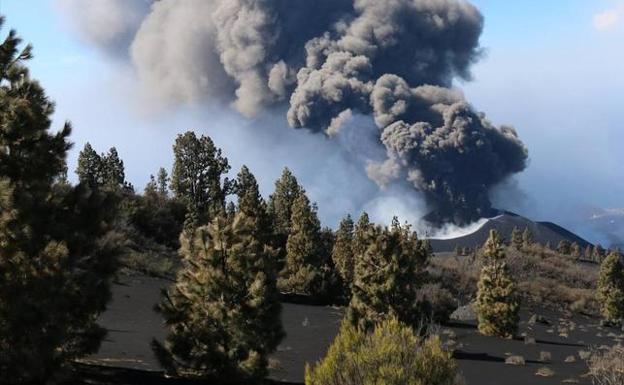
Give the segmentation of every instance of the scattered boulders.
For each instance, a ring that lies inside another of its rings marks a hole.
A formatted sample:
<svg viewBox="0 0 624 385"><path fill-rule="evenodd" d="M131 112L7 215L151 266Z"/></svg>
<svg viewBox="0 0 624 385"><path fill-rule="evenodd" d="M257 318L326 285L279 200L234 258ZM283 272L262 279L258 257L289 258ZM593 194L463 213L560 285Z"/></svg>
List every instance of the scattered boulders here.
<svg viewBox="0 0 624 385"><path fill-rule="evenodd" d="M517 355L511 355L513 356L509 356L505 361L505 364L519 366L524 366L526 363L524 357Z"/></svg>
<svg viewBox="0 0 624 385"><path fill-rule="evenodd" d="M537 376L544 377L551 377L555 375L555 373L551 368L545 367L541 367L536 371L535 375Z"/></svg>
<svg viewBox="0 0 624 385"><path fill-rule="evenodd" d="M530 318L528 322L529 325L534 325L539 323L540 324L544 325L548 325L552 324L548 321L548 319L541 315L535 314L533 314Z"/></svg>
<svg viewBox="0 0 624 385"><path fill-rule="evenodd" d="M542 351L540 352L539 361L544 363L548 363L552 361L552 355L550 352L546 351Z"/></svg>
<svg viewBox="0 0 624 385"><path fill-rule="evenodd" d="M477 317L472 303L470 304L458 307L451 315L450 318L451 320L460 321L476 321Z"/></svg>
<svg viewBox="0 0 624 385"><path fill-rule="evenodd" d="M580 359L582 360L586 360L590 358L591 354L591 352L589 351L580 350L578 353Z"/></svg>

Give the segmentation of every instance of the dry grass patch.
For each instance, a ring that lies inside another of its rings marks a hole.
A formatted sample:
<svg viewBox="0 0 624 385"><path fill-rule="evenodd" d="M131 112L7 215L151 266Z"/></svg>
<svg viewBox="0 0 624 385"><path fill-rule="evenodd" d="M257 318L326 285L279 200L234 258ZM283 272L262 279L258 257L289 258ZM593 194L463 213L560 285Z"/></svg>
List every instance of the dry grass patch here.
<svg viewBox="0 0 624 385"><path fill-rule="evenodd" d="M620 385L624 384L624 346L619 345L610 348L595 350L587 361L589 368L589 374L594 385Z"/></svg>
<svg viewBox="0 0 624 385"><path fill-rule="evenodd" d="M511 247L506 247L507 262L512 276L517 280L519 292L527 301L559 307L563 305L568 309L579 313L596 314L598 309L594 294L597 277L597 270L596 266L580 263L568 256L563 255L540 245L533 245L519 251ZM442 281L444 286L454 291L457 296L468 298L474 298L481 268L480 257L480 250L475 258L467 257L445 257L433 258L431 265L431 273Z"/></svg>

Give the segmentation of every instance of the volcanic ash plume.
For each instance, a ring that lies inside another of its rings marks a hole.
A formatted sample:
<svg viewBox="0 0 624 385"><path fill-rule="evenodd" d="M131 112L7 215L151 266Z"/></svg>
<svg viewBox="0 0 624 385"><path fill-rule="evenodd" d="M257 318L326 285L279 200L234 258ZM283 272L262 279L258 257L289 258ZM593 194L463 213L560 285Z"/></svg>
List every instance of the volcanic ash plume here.
<svg viewBox="0 0 624 385"><path fill-rule="evenodd" d="M474 110L458 90L451 88L454 78L470 80L470 67L480 57L479 39L483 25L482 14L469 3L458 0L162 0L151 3L151 9L134 25L128 25L145 5L143 0L97 0L112 6L101 8L102 12L124 6L126 11L100 15L114 25L124 25L119 34L136 31L126 49L139 77L149 90L173 101L226 101L245 116L252 117L264 111L275 111L274 107L286 106L289 125L326 134L330 137L338 136L342 125L351 122L354 115L370 115L379 129L379 143L388 155L386 161L370 161L367 167L368 175L382 187L392 183L408 183L424 195L433 212L429 219L437 223L450 221L461 225L474 220L492 211L488 194L491 187L526 167L527 151L512 127L495 127L480 113ZM98 36L113 32L101 23L87 26L86 34ZM108 36L107 41L126 41ZM67 4L78 3L68 0L60 0ZM106 43L92 38L98 44Z"/></svg>

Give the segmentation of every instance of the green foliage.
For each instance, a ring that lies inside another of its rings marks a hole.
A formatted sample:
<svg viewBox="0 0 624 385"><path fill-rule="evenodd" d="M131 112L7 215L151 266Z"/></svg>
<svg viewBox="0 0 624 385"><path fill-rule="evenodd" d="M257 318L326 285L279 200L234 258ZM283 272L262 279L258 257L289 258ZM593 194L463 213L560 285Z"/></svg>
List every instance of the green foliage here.
<svg viewBox="0 0 624 385"><path fill-rule="evenodd" d="M365 212L363 212L354 227L353 246L353 252L356 257L365 253L368 247L371 240L373 239L372 234L376 227L370 222L368 214Z"/></svg>
<svg viewBox="0 0 624 385"><path fill-rule="evenodd" d="M207 223L213 217L225 209L225 198L230 193L233 186L231 181L226 178L222 180L224 175L230 170L228 159L222 155L222 151L215 146L211 138L202 135L199 139L192 130L178 136L173 147L175 160L171 180L171 187L177 198L187 201L188 209L187 228L192 228Z"/></svg>
<svg viewBox="0 0 624 385"><path fill-rule="evenodd" d="M458 303L453 295L439 283L426 283L418 290L417 301L421 305L422 313L432 321L440 324L448 321L454 310L457 309Z"/></svg>
<svg viewBox="0 0 624 385"><path fill-rule="evenodd" d="M280 317L280 306L272 249L257 237L258 231L256 218L239 211L231 222L223 215L216 216L209 225L200 227L188 238L188 232L183 234L181 251L185 266L178 274L177 282L166 293L160 308L165 317L170 331L164 346L154 343L155 350L162 364L171 372L190 377L209 378L222 383L242 381L253 382L265 378L268 355L275 350L283 335Z"/></svg>
<svg viewBox="0 0 624 385"><path fill-rule="evenodd" d="M426 268L431 252L427 242L419 240L416 233L412 232L409 225L401 226L395 218L390 228L374 227L367 230L361 241L369 246L360 254L356 254L356 260L354 273L353 294L347 313L347 317L352 324L357 325L365 329L371 328L375 324L389 317L395 317L406 324L415 325L419 323L425 315L422 311L422 305L417 302L418 290L425 280L426 276Z"/></svg>
<svg viewBox="0 0 624 385"><path fill-rule="evenodd" d="M289 234L292 214L292 208L296 199L299 195L302 189L296 178L288 168L284 168L281 177L275 183L275 191L269 198L269 212L272 218L275 232L279 234Z"/></svg>
<svg viewBox="0 0 624 385"><path fill-rule="evenodd" d="M170 179L166 170L166 169L161 167L158 172L157 177L157 189L159 194L164 197L167 197L169 193L168 184L169 186Z"/></svg>
<svg viewBox="0 0 624 385"><path fill-rule="evenodd" d="M275 192L269 197L268 204L268 213L270 218L273 231L273 240L272 245L278 252L278 267L283 269L286 258L286 245L291 227L292 207L297 197L303 189L299 184L296 178L288 168L284 168L281 176L275 183Z"/></svg>
<svg viewBox="0 0 624 385"><path fill-rule="evenodd" d="M603 261L600 268L597 291L597 298L599 302L602 317L607 321L616 323L624 320L624 266L620 254L616 252L611 252Z"/></svg>
<svg viewBox="0 0 624 385"><path fill-rule="evenodd" d="M317 215L316 207L311 204L304 191L300 190L292 206L292 214L290 222L290 230L286 246L287 255L285 265L281 272L278 284L281 291L288 294L309 295L313 297L320 297L327 293L324 292L327 277L324 272L328 271L325 267L327 261L322 245L320 222Z"/></svg>
<svg viewBox="0 0 624 385"><path fill-rule="evenodd" d="M125 180L125 174L123 161L121 160L115 147L112 147L109 152L98 155L91 145L87 142L78 157L78 165L76 171L80 182L87 185L92 188L105 189L112 191L119 190L130 187Z"/></svg>
<svg viewBox="0 0 624 385"><path fill-rule="evenodd" d="M152 240L157 243L174 250L179 249L179 236L181 232L186 213L186 204L181 200L161 195L156 186L150 182L142 196L138 195L126 195L123 200L121 217L127 225L123 230L132 241L138 241L137 236ZM140 244L135 247L141 248Z"/></svg>
<svg viewBox="0 0 624 385"><path fill-rule="evenodd" d="M516 292L516 285L509 273L505 258L505 254L501 240L497 232L492 230L489 237L484 246L484 261L479 280L476 303L476 310L478 318L478 329L482 334L507 338L513 338L518 328L520 304Z"/></svg>
<svg viewBox="0 0 624 385"><path fill-rule="evenodd" d="M101 157L103 164L102 170L104 186L112 189L121 188L126 186L124 165L115 147L112 147L107 154Z"/></svg>
<svg viewBox="0 0 624 385"><path fill-rule="evenodd" d="M260 194L258 184L255 177L246 166L243 166L237 177L234 186L234 190L238 197L238 210L256 218L261 221L258 225L261 229L264 237L269 237L271 233L269 218L267 212L267 206Z"/></svg>
<svg viewBox="0 0 624 385"><path fill-rule="evenodd" d="M512 243L515 249L519 251L522 249L524 242L523 238L523 234L518 227L514 227L512 233L511 237Z"/></svg>
<svg viewBox="0 0 624 385"><path fill-rule="evenodd" d="M93 191L85 185L74 187L58 182L66 171L65 157L70 145L67 140L71 130L68 123L56 133L50 132L50 121L54 108L40 85L30 77L24 61L31 57L30 46L20 52L20 40L12 30L0 47L0 169L0 384L42 384L51 380L62 365L72 359L96 351L105 332L94 322L110 298L109 282L115 270L119 239L111 229L117 203L113 196Z"/></svg>
<svg viewBox="0 0 624 385"><path fill-rule="evenodd" d="M354 241L354 223L350 215L347 215L340 223L336 233L336 238L332 253L332 259L337 271L345 285L350 291L353 281L355 263L353 247Z"/></svg>
<svg viewBox="0 0 624 385"><path fill-rule="evenodd" d="M76 171L80 182L93 188L99 186L103 183L101 172L102 163L100 155L93 149L91 145L87 142L78 157L78 165Z"/></svg>
<svg viewBox="0 0 624 385"><path fill-rule="evenodd" d="M306 366L305 385L407 385L452 385L457 383L457 366L450 353L442 349L439 337L435 336L424 339L415 334L411 328L402 324L395 318L391 318L377 325L370 334L347 323L343 324L340 332L330 347L325 358L313 367Z"/></svg>

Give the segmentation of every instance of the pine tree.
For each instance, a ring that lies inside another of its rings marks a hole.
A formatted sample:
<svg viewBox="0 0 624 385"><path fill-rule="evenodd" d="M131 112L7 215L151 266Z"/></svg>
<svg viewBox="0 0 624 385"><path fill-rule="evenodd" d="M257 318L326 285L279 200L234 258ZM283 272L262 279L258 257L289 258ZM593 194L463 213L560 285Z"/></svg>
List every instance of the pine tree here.
<svg viewBox="0 0 624 385"><path fill-rule="evenodd" d="M624 266L621 255L616 252L611 252L602 262L600 269L597 292L597 298L600 305L601 315L607 322L614 323L622 322L624 319Z"/></svg>
<svg viewBox="0 0 624 385"><path fill-rule="evenodd" d="M390 228L374 227L365 233L364 243L369 245L362 254L356 254L356 260L354 274L353 295L347 313L347 319L353 324L367 330L371 328L377 323L394 316L400 321L415 327L426 316L422 311L421 304L417 301L418 291L426 279L426 268L430 255L430 249L427 242L419 240L416 233L412 232L408 225L401 226L395 218Z"/></svg>
<svg viewBox="0 0 624 385"><path fill-rule="evenodd" d="M371 232L376 228L370 221L368 214L365 212L363 212L354 227L353 244L353 253L355 258L364 254L368 247L370 242L373 238L371 236Z"/></svg>
<svg viewBox="0 0 624 385"><path fill-rule="evenodd" d="M108 153L99 155L97 153L87 141L78 158L78 166L76 170L80 182L86 184L92 188L104 188L114 191L118 191L127 186L125 179L125 174L124 165L115 147L111 148Z"/></svg>
<svg viewBox="0 0 624 385"><path fill-rule="evenodd" d="M231 220L232 219L233 219L237 212L237 208L235 203L231 201L227 203L226 210L225 209L226 217Z"/></svg>
<svg viewBox="0 0 624 385"><path fill-rule="evenodd" d="M109 231L115 214L115 203L109 197L89 189L86 182L76 187L57 182L66 169L65 160L71 128L67 123L59 132L51 132L50 128L54 107L37 81L31 79L24 63L31 58L31 46L20 51L20 40L12 30L0 46L0 186L0 384L43 384L52 379L59 368L71 360L96 351L105 333L95 322L110 297L109 282L115 270L118 238Z"/></svg>
<svg viewBox="0 0 624 385"><path fill-rule="evenodd" d="M163 168L161 167L158 172L157 177L157 185L159 194L164 197L168 197L169 191L168 187L170 179L169 178L167 171Z"/></svg>
<svg viewBox="0 0 624 385"><path fill-rule="evenodd" d="M302 189L296 178L288 168L284 168L281 177L275 183L275 191L269 198L269 212L272 217L274 229L279 234L289 234L293 207L295 201Z"/></svg>
<svg viewBox="0 0 624 385"><path fill-rule="evenodd" d="M267 210L270 218L273 231L273 246L278 252L278 266L283 269L286 258L286 245L291 226L292 208L295 200L302 189L296 178L288 168L285 168L280 177L275 183L275 191L269 198Z"/></svg>
<svg viewBox="0 0 624 385"><path fill-rule="evenodd" d="M322 283L320 291L321 297L316 299L329 304L337 304L342 305L348 303L350 298L350 294L336 267L332 258L332 254L336 241L336 234L330 227L323 227L320 233L320 257Z"/></svg>
<svg viewBox="0 0 624 385"><path fill-rule="evenodd" d="M522 249L524 243L523 239L523 235L519 228L518 227L514 227L511 235L512 243L515 249L519 251Z"/></svg>
<svg viewBox="0 0 624 385"><path fill-rule="evenodd" d="M76 173L80 182L87 185L92 188L100 187L103 183L102 166L102 159L89 143L87 142L78 157L78 165L76 171Z"/></svg>
<svg viewBox="0 0 624 385"><path fill-rule="evenodd" d="M228 159L222 155L221 149L217 148L209 137L205 136L197 137L194 132L189 131L178 136L173 147L175 160L171 180L171 187L177 197L185 200L188 206L189 217L186 222L187 228L207 223L211 218L225 209L225 200L232 188L232 182L226 178L222 181L223 177L230 169Z"/></svg>
<svg viewBox="0 0 624 385"><path fill-rule="evenodd" d="M280 290L284 293L304 295L309 295L313 297L323 296L321 290L324 284L322 251L321 246L321 229L315 206L311 205L304 191L300 190L292 206L292 214L290 222L290 230L286 246L286 258L285 265L281 272L278 283Z"/></svg>
<svg viewBox="0 0 624 385"><path fill-rule="evenodd" d="M523 247L529 247L533 245L534 243L533 233L530 231L528 227L525 227L525 229L522 235L522 239Z"/></svg>
<svg viewBox="0 0 624 385"><path fill-rule="evenodd" d="M258 219L239 211L231 222L219 214L208 226L199 227L189 238L183 233L181 250L185 267L179 272L176 283L167 292L160 307L169 327L169 334L163 346L154 341L153 346L163 366L173 373L184 376L210 379L218 383L245 383L258 382L266 376L268 355L276 349L283 335L280 317L281 306L276 285L276 273L273 261L273 250L255 235L261 232L257 227Z"/></svg>
<svg viewBox="0 0 624 385"><path fill-rule="evenodd" d="M112 147L107 154L103 154L100 158L102 162L102 176L103 180L102 182L104 187L114 190L120 189L126 186L124 164L119 155L115 147Z"/></svg>
<svg viewBox="0 0 624 385"><path fill-rule="evenodd" d="M158 195L158 186L155 179L154 175L150 175L150 180L146 185L144 189L144 195L147 196L154 197Z"/></svg>
<svg viewBox="0 0 624 385"><path fill-rule="evenodd" d="M483 266L478 284L478 288L476 304L476 310L478 318L478 329L482 334L507 338L512 338L517 330L519 319L519 301L516 294L516 286L509 273L505 260L505 253L498 232L492 230L483 250L484 259Z"/></svg>
<svg viewBox="0 0 624 385"><path fill-rule="evenodd" d="M256 226L259 232L257 235L261 238L263 242L270 244L272 232L269 218L267 212L267 206L259 191L259 187L255 177L246 166L242 166L240 171L234 184L234 190L238 197L238 210L257 220Z"/></svg>
<svg viewBox="0 0 624 385"><path fill-rule="evenodd" d="M355 262L353 249L354 239L354 223L350 215L347 215L340 223L337 231L336 232L336 238L332 253L332 260L342 280L349 290L353 283L354 266Z"/></svg>

